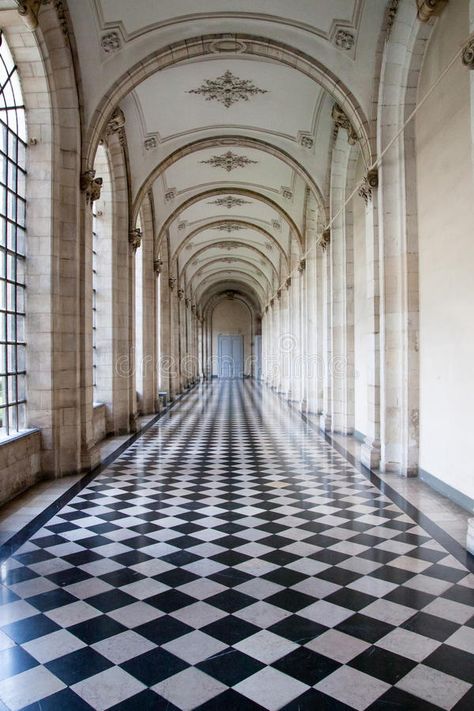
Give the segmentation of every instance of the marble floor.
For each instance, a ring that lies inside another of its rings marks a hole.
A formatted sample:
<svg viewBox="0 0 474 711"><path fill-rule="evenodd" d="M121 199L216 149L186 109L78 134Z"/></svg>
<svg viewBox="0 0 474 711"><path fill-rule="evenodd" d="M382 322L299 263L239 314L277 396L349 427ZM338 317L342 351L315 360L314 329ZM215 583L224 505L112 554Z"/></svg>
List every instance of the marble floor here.
<svg viewBox="0 0 474 711"><path fill-rule="evenodd" d="M30 521L16 551L7 542L0 550L0 709L37 711L97 709L212 710L386 710L393 709L473 711L474 698L474 564L457 540L386 482L359 467L270 392L249 381L223 381L197 387L96 476L82 479L45 510L39 528Z"/></svg>

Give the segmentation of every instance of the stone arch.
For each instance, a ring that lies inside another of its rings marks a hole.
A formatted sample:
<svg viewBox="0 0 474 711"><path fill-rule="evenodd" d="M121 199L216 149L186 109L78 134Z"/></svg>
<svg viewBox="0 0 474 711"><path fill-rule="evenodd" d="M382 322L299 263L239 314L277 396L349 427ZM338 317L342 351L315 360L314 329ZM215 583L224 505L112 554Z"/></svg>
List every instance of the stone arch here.
<svg viewBox="0 0 474 711"><path fill-rule="evenodd" d="M265 140L239 135L233 136L221 136L202 138L187 144L177 149L156 166L140 187L135 198L132 210L132 216L136 214L144 194L148 191L155 180L170 167L186 156L207 148L237 146L260 150L280 160L293 169L311 189L318 203L320 211L325 214L326 210L324 198L319 187L309 172L293 156Z"/></svg>
<svg viewBox="0 0 474 711"><path fill-rule="evenodd" d="M241 242L242 246L250 250L255 252L266 260L270 265L274 274L278 276L277 270L274 265L268 257L260 250L256 247L252 245ZM195 259L206 251L213 248L214 244L204 246L195 252L183 265L179 273L183 273L187 268L191 259Z"/></svg>
<svg viewBox="0 0 474 711"><path fill-rule="evenodd" d="M240 195L258 200L269 206L279 214L289 225L293 234L296 235L299 246L299 250L302 251L304 243L304 239L301 231L291 216L280 205L270 198L250 189L242 188L235 188L231 190L233 194ZM159 251L163 235L166 234L171 224L181 212L202 200L219 195L228 194L229 188L213 188L197 194L188 198L176 208L173 211L166 219L160 228L157 238L157 251ZM221 224L225 220L220 220Z"/></svg>
<svg viewBox="0 0 474 711"><path fill-rule="evenodd" d="M230 258L237 261L231 263L234 265L238 263L241 264L245 264L254 268L258 268L265 280L265 281L271 289L271 282L263 271L260 267L256 267L249 260L242 257L237 256ZM212 265L217 264L221 264L224 258L218 258L210 259L210 261L202 265L202 268L205 269ZM188 283L191 284L198 275L197 273L193 274ZM224 265L223 270L228 269Z"/></svg>
<svg viewBox="0 0 474 711"><path fill-rule="evenodd" d="M84 169L90 168L92 158L105 125L120 101L142 81L158 71L183 61L190 61L209 56L215 56L215 42L223 37L222 33L200 36L178 42L152 53L128 70L120 79L115 82L105 94L93 114L84 144ZM342 82L320 62L308 55L283 43L268 38L258 37L242 33L226 34L226 41L234 41L239 47L239 56L252 56L275 61L289 66L311 78L326 90L344 110L358 134L367 164L371 164L371 152L368 137L369 133L367 120L356 98Z"/></svg>
<svg viewBox="0 0 474 711"><path fill-rule="evenodd" d="M233 219L232 222L256 231L262 234L274 244L276 245L280 253L288 266L288 256L276 238L268 231L254 223L238 219ZM178 259L187 242L191 240L199 234L207 229L211 229L215 226L222 224L223 220L215 220L199 227L189 233L180 245L174 254L174 258ZM234 241L240 241L237 237ZM246 244L243 241L242 244Z"/></svg>

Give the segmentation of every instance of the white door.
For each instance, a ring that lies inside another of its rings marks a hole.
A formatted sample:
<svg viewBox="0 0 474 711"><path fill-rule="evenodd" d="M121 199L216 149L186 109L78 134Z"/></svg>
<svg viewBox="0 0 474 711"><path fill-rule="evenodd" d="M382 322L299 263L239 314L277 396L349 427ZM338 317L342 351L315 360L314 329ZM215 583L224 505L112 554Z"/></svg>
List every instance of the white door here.
<svg viewBox="0 0 474 711"><path fill-rule="evenodd" d="M225 335L219 335L218 340L218 374L219 378L243 378L243 336Z"/></svg>

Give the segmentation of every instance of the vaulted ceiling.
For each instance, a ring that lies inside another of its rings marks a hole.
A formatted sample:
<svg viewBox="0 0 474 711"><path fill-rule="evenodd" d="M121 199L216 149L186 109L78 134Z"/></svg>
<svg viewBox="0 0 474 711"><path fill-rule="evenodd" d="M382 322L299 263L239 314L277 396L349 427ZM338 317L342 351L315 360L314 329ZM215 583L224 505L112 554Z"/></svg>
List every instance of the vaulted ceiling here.
<svg viewBox="0 0 474 711"><path fill-rule="evenodd" d="M362 144L369 120L378 43L387 7L383 0L154 0L68 0L81 72L85 123L89 127L116 100L124 113L130 160L131 189L136 215L142 198L150 189L154 196L157 249L163 239L168 241L172 267L183 286L199 300L219 289L239 288L263 306L304 252L305 205L309 191L319 205L322 224L328 201L327 184L334 123L331 115L335 102L343 106Z"/></svg>

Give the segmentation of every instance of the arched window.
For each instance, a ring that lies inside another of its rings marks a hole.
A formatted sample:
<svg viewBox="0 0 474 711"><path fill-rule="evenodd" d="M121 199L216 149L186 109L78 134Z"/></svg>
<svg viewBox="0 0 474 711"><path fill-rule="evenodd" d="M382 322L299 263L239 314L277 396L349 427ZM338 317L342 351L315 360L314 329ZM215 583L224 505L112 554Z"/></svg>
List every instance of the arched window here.
<svg viewBox="0 0 474 711"><path fill-rule="evenodd" d="M24 104L17 69L5 40L0 33L0 409L1 435L8 436L26 428L25 312L25 180L26 128Z"/></svg>

